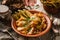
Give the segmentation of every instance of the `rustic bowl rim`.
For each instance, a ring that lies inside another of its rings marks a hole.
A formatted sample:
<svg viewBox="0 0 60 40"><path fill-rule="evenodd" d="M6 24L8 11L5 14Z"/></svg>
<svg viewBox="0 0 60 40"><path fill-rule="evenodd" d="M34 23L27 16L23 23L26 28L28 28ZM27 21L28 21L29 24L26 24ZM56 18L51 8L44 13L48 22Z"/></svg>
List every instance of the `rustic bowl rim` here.
<svg viewBox="0 0 60 40"><path fill-rule="evenodd" d="M51 29L52 26L51 26L51 21L48 15L44 14L43 12L40 12L41 13L45 16L49 24L48 24L48 27L43 31L41 33L35 35L25 35L25 34L20 33L19 31L17 31L15 28L14 25L17 26L14 24L14 20L12 16L11 25L13 30L15 31L16 33L18 33L18 34L26 37L38 37L43 35L46 34ZM28 10L32 12L39 12L39 11L36 11L36 10ZM14 24L14 25L13 24Z"/></svg>

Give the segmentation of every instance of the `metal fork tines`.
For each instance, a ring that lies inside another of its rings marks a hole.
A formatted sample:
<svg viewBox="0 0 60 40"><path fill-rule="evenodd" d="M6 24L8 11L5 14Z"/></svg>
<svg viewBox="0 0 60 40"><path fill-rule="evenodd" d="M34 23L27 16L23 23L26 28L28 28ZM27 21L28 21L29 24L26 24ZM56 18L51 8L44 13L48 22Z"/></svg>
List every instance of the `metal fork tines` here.
<svg viewBox="0 0 60 40"><path fill-rule="evenodd" d="M7 33L15 40L18 40L17 37L16 37L10 32L11 28L12 27L7 26L0 22L0 32Z"/></svg>

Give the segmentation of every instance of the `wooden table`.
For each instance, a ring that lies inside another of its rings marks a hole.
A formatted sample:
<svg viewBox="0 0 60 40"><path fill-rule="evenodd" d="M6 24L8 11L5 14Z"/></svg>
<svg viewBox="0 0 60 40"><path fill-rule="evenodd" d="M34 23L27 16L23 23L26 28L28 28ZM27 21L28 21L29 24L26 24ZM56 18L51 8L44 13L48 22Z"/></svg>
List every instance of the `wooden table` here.
<svg viewBox="0 0 60 40"><path fill-rule="evenodd" d="M9 32L14 36L17 37L18 40L55 40L55 35L51 29L47 34L46 34L40 37L34 38L32 38L24 37L18 34L14 31L13 31L12 27ZM0 19L0 29L3 28L1 29L8 27L6 28L11 27L10 24L9 20L8 22L5 20ZM11 38L10 35L6 33L0 32L0 40L13 40L12 36ZM59 38L58 36L57 38ZM2 0L0 0L0 1L1 1Z"/></svg>
<svg viewBox="0 0 60 40"><path fill-rule="evenodd" d="M55 36L53 32L52 31L51 29L47 34L46 34L40 37L32 38L25 37L18 34L11 28L10 23L9 21L4 20L0 19L0 29L4 29L3 28L5 29L9 27L10 27L9 32L19 40L52 40ZM6 40L10 40L8 39L13 40L12 36L11 38L10 35L6 33L0 32L0 40L2 39Z"/></svg>

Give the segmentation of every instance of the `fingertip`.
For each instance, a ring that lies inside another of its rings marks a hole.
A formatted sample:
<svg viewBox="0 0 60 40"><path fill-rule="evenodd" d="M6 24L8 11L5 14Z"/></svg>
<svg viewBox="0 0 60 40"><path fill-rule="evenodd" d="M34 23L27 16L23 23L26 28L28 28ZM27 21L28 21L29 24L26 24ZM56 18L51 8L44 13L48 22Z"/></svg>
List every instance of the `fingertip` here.
<svg viewBox="0 0 60 40"><path fill-rule="evenodd" d="M24 2L27 7L28 5L28 0L25 0Z"/></svg>
<svg viewBox="0 0 60 40"><path fill-rule="evenodd" d="M33 3L29 3L29 6L33 5L31 4Z"/></svg>
<svg viewBox="0 0 60 40"><path fill-rule="evenodd" d="M32 3L32 5L33 7L35 3Z"/></svg>
<svg viewBox="0 0 60 40"><path fill-rule="evenodd" d="M36 1L38 0L34 0L34 3L38 2Z"/></svg>
<svg viewBox="0 0 60 40"><path fill-rule="evenodd" d="M25 6L28 6L28 3L26 3Z"/></svg>

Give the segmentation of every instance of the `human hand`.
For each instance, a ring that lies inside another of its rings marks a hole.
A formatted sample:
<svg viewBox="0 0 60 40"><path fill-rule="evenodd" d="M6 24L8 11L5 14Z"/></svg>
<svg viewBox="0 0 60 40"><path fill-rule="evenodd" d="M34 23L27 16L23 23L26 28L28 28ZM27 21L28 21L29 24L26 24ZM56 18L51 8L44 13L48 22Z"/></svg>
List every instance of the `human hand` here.
<svg viewBox="0 0 60 40"><path fill-rule="evenodd" d="M24 4L27 6L34 6L34 5L36 2L36 0L23 0Z"/></svg>

